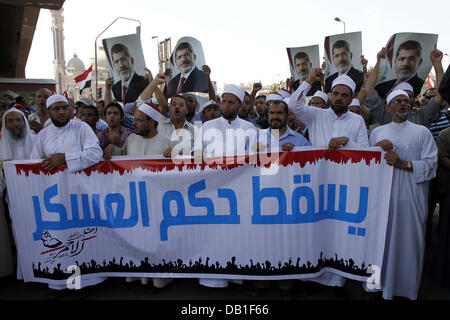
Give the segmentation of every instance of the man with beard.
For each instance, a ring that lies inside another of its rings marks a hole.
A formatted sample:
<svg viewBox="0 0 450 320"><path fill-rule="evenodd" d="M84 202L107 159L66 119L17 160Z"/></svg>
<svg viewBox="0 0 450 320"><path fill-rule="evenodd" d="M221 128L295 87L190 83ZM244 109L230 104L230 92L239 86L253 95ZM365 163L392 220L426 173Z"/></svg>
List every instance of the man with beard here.
<svg viewBox="0 0 450 320"><path fill-rule="evenodd" d="M308 54L304 52L298 52L294 57L294 61L295 71L298 75L299 79L295 81L293 87L295 91L308 77L310 73L312 66L310 59ZM314 95L317 90L321 90L321 82L315 82L312 87L307 94L308 97Z"/></svg>
<svg viewBox="0 0 450 320"><path fill-rule="evenodd" d="M198 151L203 150L203 155L207 157L216 157L242 155L247 154L252 146L256 143L257 129L250 122L243 120L238 117L238 112L240 105L244 102L245 92L236 85L230 84L223 91L221 105L222 117L205 122L202 126L202 139L196 139L201 144L196 144L195 149Z"/></svg>
<svg viewBox="0 0 450 320"><path fill-rule="evenodd" d="M70 111L67 99L61 95L56 94L49 97L46 103L52 124L40 131L37 137L31 158L36 159L44 159L43 167L48 170L52 170L61 165L66 164L70 173L71 172L82 170L96 164L101 161L102 153L98 139L90 127L84 121L70 120Z"/></svg>
<svg viewBox="0 0 450 320"><path fill-rule="evenodd" d="M102 160L102 150L100 147L98 138L89 126L85 122L70 119L70 110L67 99L63 95L55 94L48 98L46 104L52 123L38 133L35 145L31 154L31 159L43 159L43 167L47 170L51 171L62 165L67 165L68 171L73 172L85 169L98 163ZM82 287L98 284L107 278L102 277L95 277L84 280L81 284ZM60 290L66 289L67 285L53 285L49 284L49 288Z"/></svg>
<svg viewBox="0 0 450 320"><path fill-rule="evenodd" d="M143 77L135 73L134 68L134 58L130 56L128 48L122 44L115 44L111 49L111 56L115 71L121 80L112 86L112 89L115 99L123 103L135 102L141 93L148 85L148 81Z"/></svg>
<svg viewBox="0 0 450 320"><path fill-rule="evenodd" d="M7 110L2 117L2 137L0 141L0 277L8 276L13 273L14 266L11 245L10 233L4 210L2 193L6 184L4 180L2 167L5 161L14 160L30 159L31 152L34 146L36 135L32 134L27 120L22 111L13 107Z"/></svg>
<svg viewBox="0 0 450 320"><path fill-rule="evenodd" d="M309 146L312 144L307 140L305 139L303 135L296 132L290 129L287 124L288 120L289 109L287 103L281 100L274 100L269 104L268 112L269 128L264 130L260 130L258 134L258 151L262 152L267 149L274 151L278 150L281 151L291 151L294 147L305 146Z"/></svg>
<svg viewBox="0 0 450 320"><path fill-rule="evenodd" d="M381 60L385 58L387 54L387 49L383 47L377 55L377 61L371 72L370 72L364 87L359 93L358 98L369 108L371 113L376 117L377 122L381 125L387 124L392 121L390 113L385 111L385 102L376 89L376 83L380 66ZM409 113L408 120L414 123L430 127L431 123L437 118L443 106L443 102L440 95L436 95L435 97L431 98L429 102L418 110ZM430 54L430 59L436 72L436 86L439 86L441 80L444 74L442 63L443 53L435 47ZM414 93L414 89L408 81L398 83L394 86L392 91L399 89L408 93L411 106L413 106L415 98Z"/></svg>
<svg viewBox="0 0 450 320"><path fill-rule="evenodd" d="M135 131L136 132L128 136L122 148L120 148L112 144L106 147L103 154L105 160L110 160L113 155L133 155L137 156L150 155L162 155L169 146L171 141L165 136L160 134L157 129L158 123L162 120L162 116L157 106L146 102L139 106L134 116Z"/></svg>
<svg viewBox="0 0 450 320"><path fill-rule="evenodd" d="M306 106L305 101L305 92L310 89L312 83L320 80L324 73L319 69L313 69L308 78L292 95L289 101L289 106L299 120L307 125L309 133L309 139L313 146L328 146L330 150L345 146L368 146L368 137L364 119L360 116L348 111L348 107L352 100L356 86L354 82L349 76L345 75L340 76L334 80L331 89L331 108L325 109L314 108Z"/></svg>
<svg viewBox="0 0 450 320"><path fill-rule="evenodd" d="M380 97L385 98L389 93L393 87L402 82L408 82L413 88L415 97L420 94L424 81L417 76L417 71L423 61L421 54L422 54L422 47L420 43L414 40L409 40L404 42L398 47L395 59L395 69L397 77L398 78L378 84L375 88L380 96Z"/></svg>
<svg viewBox="0 0 450 320"><path fill-rule="evenodd" d="M362 86L364 82L364 74L362 71L355 69L352 65L352 61L353 55L350 49L348 42L344 40L338 40L333 44L332 51L332 56L333 64L335 65L337 72L330 76L325 79L325 92L327 93L331 92L332 82L339 76L344 75L344 74L348 76L354 81L356 86L354 92L358 92Z"/></svg>
<svg viewBox="0 0 450 320"><path fill-rule="evenodd" d="M192 45L186 42L182 42L177 48L175 52L175 64L180 72L168 82L166 94L167 97L171 97L177 94L188 92L209 92L209 84L208 75L204 72L198 69L195 63L197 57L193 49Z"/></svg>
<svg viewBox="0 0 450 320"><path fill-rule="evenodd" d="M29 124L32 131L37 134L38 132L51 123L46 105L47 99L53 94L50 90L46 88L41 88L36 91L35 96L35 104L36 112L28 116Z"/></svg>
<svg viewBox="0 0 450 320"><path fill-rule="evenodd" d="M370 139L371 145L380 147L386 152L385 157L387 164L394 167L385 246L381 278L381 287L384 299L392 299L395 295L416 300L421 280L423 267L425 243L425 235L428 205L428 183L436 174L438 157L438 151L431 132L425 126L413 124L407 120L411 107L408 94L401 90L396 90L387 96L387 109L391 114L392 122L374 129Z"/></svg>

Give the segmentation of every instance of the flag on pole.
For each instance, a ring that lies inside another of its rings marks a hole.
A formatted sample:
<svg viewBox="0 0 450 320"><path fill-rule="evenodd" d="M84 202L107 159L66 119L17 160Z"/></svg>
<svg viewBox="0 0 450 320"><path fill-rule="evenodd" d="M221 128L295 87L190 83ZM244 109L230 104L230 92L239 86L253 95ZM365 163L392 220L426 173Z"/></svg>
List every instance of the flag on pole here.
<svg viewBox="0 0 450 320"><path fill-rule="evenodd" d="M92 70L92 64L85 72L75 78L76 83L78 87L80 90L80 94L82 93L83 89L87 88L91 86Z"/></svg>
<svg viewBox="0 0 450 320"><path fill-rule="evenodd" d="M427 78L428 80L428 87L430 88L434 88L435 84L434 86L434 82L430 76L429 74Z"/></svg>

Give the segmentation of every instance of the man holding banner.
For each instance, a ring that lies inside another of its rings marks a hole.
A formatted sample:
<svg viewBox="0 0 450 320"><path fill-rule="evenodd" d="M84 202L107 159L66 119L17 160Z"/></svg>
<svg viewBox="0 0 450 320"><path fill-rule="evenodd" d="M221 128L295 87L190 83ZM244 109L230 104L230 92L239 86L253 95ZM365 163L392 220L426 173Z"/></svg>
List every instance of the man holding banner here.
<svg viewBox="0 0 450 320"><path fill-rule="evenodd" d="M428 206L428 189L429 181L435 177L437 168L437 148L431 133L426 127L414 124L407 120L411 107L408 94L402 90L396 90L387 96L387 111L392 115L392 122L376 128L371 135L371 145L380 146L386 153L385 158L388 164L394 166L388 225L386 233L386 240L381 278L381 287L384 299L392 299L395 295L416 300L421 280L423 267Z"/></svg>

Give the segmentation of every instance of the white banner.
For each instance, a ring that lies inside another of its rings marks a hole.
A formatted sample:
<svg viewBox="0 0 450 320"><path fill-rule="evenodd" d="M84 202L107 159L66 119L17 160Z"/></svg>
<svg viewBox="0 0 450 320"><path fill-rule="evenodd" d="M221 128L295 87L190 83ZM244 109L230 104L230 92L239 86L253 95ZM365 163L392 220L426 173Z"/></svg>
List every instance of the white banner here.
<svg viewBox="0 0 450 320"><path fill-rule="evenodd" d="M11 213L21 267L25 281L32 281L64 284L75 264L80 270L82 279L101 276L141 276L240 279L303 279L317 276L326 271L331 271L352 279L364 281L371 275L367 267L382 265L392 177L392 167L387 165L379 148L368 148L357 150L343 149L331 152L322 148L304 147L299 151L277 154L279 166L275 164L268 171L260 158L255 164L252 159L246 158L247 163L203 164L175 164L169 159L147 159L132 157L117 157L80 172L68 173L65 166L49 173L37 161L5 162L5 172Z"/></svg>

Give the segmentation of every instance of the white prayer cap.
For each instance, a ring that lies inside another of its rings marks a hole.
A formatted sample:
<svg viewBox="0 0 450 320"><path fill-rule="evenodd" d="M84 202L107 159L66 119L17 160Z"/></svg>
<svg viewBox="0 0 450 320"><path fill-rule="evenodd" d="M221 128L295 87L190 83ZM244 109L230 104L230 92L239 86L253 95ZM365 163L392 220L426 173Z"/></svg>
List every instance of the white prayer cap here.
<svg viewBox="0 0 450 320"><path fill-rule="evenodd" d="M278 92L278 94L284 98L288 98L292 95L285 89L280 89Z"/></svg>
<svg viewBox="0 0 450 320"><path fill-rule="evenodd" d="M46 103L46 107L48 108L55 103L60 102L65 102L67 105L68 103L67 99L63 96L59 94L54 94L47 99Z"/></svg>
<svg viewBox="0 0 450 320"><path fill-rule="evenodd" d="M226 86L222 95L227 93L232 94L237 97L240 101L241 102L243 102L245 97L245 92L237 86L233 84L230 84Z"/></svg>
<svg viewBox="0 0 450 320"><path fill-rule="evenodd" d="M325 93L319 90L317 90L313 96L314 97L318 97L322 99L326 104L328 101L328 94Z"/></svg>
<svg viewBox="0 0 450 320"><path fill-rule="evenodd" d="M220 110L220 107L218 103L213 100L210 100L208 101L202 105L201 109L199 111L201 114L205 108L209 106L214 105L218 107Z"/></svg>
<svg viewBox="0 0 450 320"><path fill-rule="evenodd" d="M392 91L399 90L414 92L414 90L412 86L407 82L402 82L398 84L392 89Z"/></svg>
<svg viewBox="0 0 450 320"><path fill-rule="evenodd" d="M352 92L353 95L354 93L356 88L356 84L355 83L350 77L345 74L342 75L337 77L332 83L332 89L337 85L344 85L350 88Z"/></svg>
<svg viewBox="0 0 450 320"><path fill-rule="evenodd" d="M139 106L138 110L143 112L154 120L158 122L161 120L162 116L160 112L159 107L151 103L145 102Z"/></svg>
<svg viewBox="0 0 450 320"><path fill-rule="evenodd" d="M402 90L394 90L388 95L386 101L388 105L391 101L391 100L400 95L404 95L405 96L409 99L408 93Z"/></svg>
<svg viewBox="0 0 450 320"><path fill-rule="evenodd" d="M350 106L356 106L360 107L360 104L359 99L355 98L354 98L349 105Z"/></svg>
<svg viewBox="0 0 450 320"><path fill-rule="evenodd" d="M90 99L86 97L82 97L78 102L80 102L85 105L88 106L94 106L94 104L91 99Z"/></svg>
<svg viewBox="0 0 450 320"><path fill-rule="evenodd" d="M283 100L283 97L277 93L271 93L266 96L266 102L268 101Z"/></svg>

